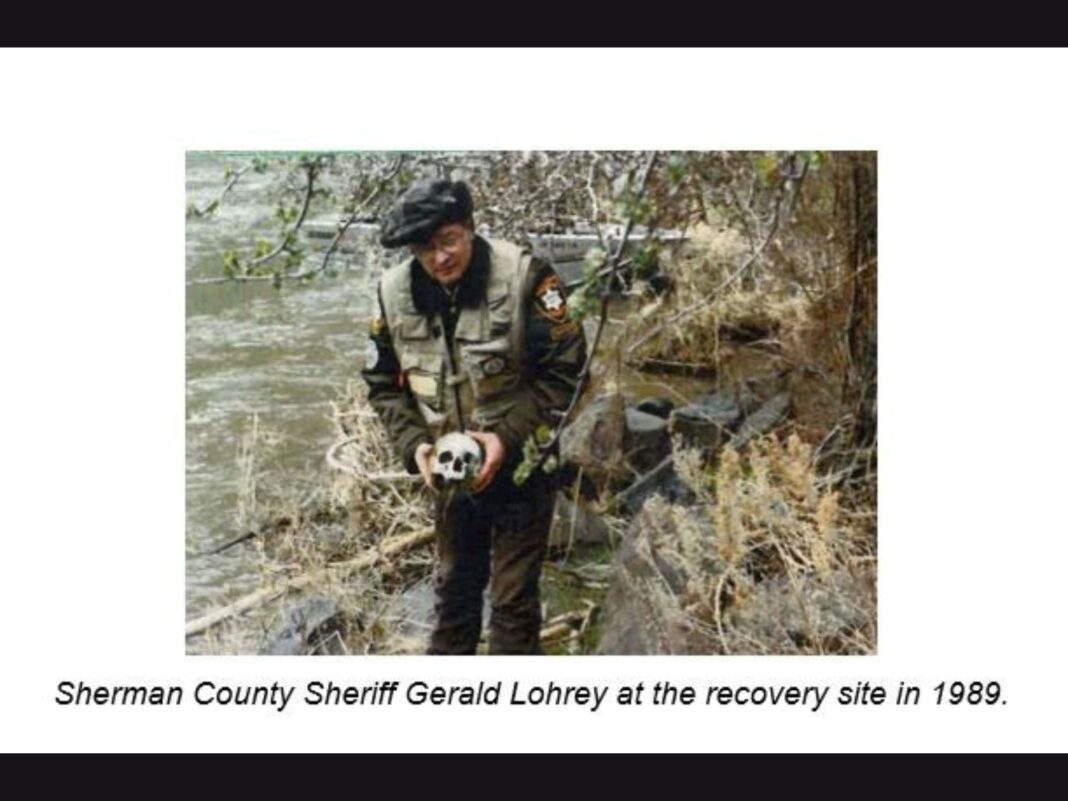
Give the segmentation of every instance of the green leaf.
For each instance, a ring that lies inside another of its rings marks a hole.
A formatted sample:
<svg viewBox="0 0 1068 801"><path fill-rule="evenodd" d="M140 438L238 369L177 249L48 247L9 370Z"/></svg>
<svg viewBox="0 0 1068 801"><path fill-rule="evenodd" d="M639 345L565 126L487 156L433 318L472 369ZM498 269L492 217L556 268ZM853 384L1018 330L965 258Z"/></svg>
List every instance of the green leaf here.
<svg viewBox="0 0 1068 801"><path fill-rule="evenodd" d="M540 446L548 444L552 437L552 431L549 426L542 424L536 429L535 434L536 443Z"/></svg>
<svg viewBox="0 0 1068 801"><path fill-rule="evenodd" d="M588 290L588 285L584 285L570 295L568 299L568 319L573 321L580 322L586 316L589 295Z"/></svg>
<svg viewBox="0 0 1068 801"><path fill-rule="evenodd" d="M241 265L236 251L232 250L225 250L222 255L223 267L224 273L227 278L233 278L241 272Z"/></svg>
<svg viewBox="0 0 1068 801"><path fill-rule="evenodd" d="M672 184L677 185L681 182L685 174L685 163L683 159L680 155L676 154L670 157L667 164L668 181Z"/></svg>
<svg viewBox="0 0 1068 801"><path fill-rule="evenodd" d="M607 256L604 250L599 247L592 247L586 251L583 259L584 277L588 280L594 276L605 263Z"/></svg>
<svg viewBox="0 0 1068 801"><path fill-rule="evenodd" d="M644 276L652 272L658 262L659 250L657 243L651 240L642 244L636 253L634 258L637 274Z"/></svg>
<svg viewBox="0 0 1068 801"><path fill-rule="evenodd" d="M303 258L303 254L299 251L292 251L288 252L285 261L285 266L287 270L292 270L298 268L302 262Z"/></svg>
<svg viewBox="0 0 1068 801"><path fill-rule="evenodd" d="M778 168L778 160L774 154L766 153L757 157L755 165L761 183L765 186L773 182L776 176Z"/></svg>

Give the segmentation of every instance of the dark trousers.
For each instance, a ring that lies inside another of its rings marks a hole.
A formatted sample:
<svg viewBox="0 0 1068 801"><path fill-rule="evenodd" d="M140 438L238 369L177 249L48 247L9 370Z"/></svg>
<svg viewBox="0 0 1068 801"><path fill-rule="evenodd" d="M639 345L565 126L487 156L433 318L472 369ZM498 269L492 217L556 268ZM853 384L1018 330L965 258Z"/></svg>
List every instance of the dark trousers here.
<svg viewBox="0 0 1068 801"><path fill-rule="evenodd" d="M539 642L541 622L539 581L553 516L554 492L532 488L526 494L502 499L491 496L458 499L447 508L438 507L436 518L437 563L435 577L437 619L428 654L475 654L481 634L484 590L489 584L491 605L489 648L491 654L540 654Z"/></svg>

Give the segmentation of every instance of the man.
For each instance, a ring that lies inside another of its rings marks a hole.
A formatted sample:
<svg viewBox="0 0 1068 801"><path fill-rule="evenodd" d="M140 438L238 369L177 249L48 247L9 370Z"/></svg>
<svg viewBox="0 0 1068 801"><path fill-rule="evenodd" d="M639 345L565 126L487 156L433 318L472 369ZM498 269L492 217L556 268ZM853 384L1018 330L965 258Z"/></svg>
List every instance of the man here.
<svg viewBox="0 0 1068 801"><path fill-rule="evenodd" d="M465 431L480 443L485 458L469 492L450 501L444 492L436 497L436 623L428 653L474 654L481 634L483 594L488 583L491 603L489 653L539 653L540 616L539 580L553 514L554 490L552 477L539 470L519 487L512 478L526 442L540 426L554 427L576 389L587 349L581 325L569 319L565 290L550 267L516 245L475 235L471 194L464 182L422 180L412 185L397 202L382 224L381 243L390 248L408 245L412 258L385 271L378 288L379 314L372 320L364 376L370 387L369 400L390 433L397 452L411 473L419 472L430 487L434 440L450 431Z"/></svg>

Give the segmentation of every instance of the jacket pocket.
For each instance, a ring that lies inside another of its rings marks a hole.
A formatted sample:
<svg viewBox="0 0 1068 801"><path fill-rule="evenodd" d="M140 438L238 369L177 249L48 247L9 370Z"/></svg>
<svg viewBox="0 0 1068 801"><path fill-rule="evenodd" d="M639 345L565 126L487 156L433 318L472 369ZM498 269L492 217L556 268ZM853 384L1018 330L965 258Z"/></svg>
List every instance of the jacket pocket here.
<svg viewBox="0 0 1068 801"><path fill-rule="evenodd" d="M510 341L507 337L501 337L489 341L467 345L460 350L465 370L470 378L472 390L477 402L481 402L511 390L517 386L519 365L515 364Z"/></svg>

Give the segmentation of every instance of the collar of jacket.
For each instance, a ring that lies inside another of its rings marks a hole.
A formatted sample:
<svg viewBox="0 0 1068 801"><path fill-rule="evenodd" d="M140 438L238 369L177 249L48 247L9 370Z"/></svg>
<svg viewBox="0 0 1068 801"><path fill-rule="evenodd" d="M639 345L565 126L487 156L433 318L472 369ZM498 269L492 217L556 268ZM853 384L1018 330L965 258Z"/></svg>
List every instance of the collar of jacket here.
<svg viewBox="0 0 1068 801"><path fill-rule="evenodd" d="M490 249L488 243L481 237L475 234L472 249L472 261L457 285L457 302L460 307L478 307L485 297L490 269ZM448 295L444 287L426 273L414 257L410 263L412 298L415 309L419 314L428 317L435 312L444 312L448 306Z"/></svg>

